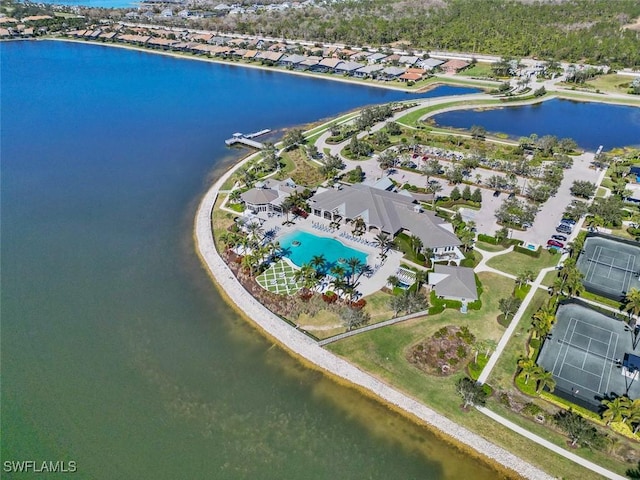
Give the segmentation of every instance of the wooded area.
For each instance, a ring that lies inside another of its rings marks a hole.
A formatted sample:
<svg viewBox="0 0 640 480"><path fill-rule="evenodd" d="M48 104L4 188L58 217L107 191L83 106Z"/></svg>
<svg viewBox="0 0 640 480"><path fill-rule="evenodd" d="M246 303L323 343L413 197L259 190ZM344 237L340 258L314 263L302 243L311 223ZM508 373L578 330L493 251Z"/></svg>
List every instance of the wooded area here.
<svg viewBox="0 0 640 480"><path fill-rule="evenodd" d="M444 2L434 2L374 0L350 0L323 5L316 8L290 9L285 12L264 12L259 15L206 20L210 26L225 31L325 42L336 42L354 46L368 45L372 46L387 45L400 41L408 42L408 48L457 51L519 57L553 58L572 62L605 63L615 66L640 67L640 31L623 27L640 17L640 3L635 0L573 0L561 2L522 2L510 0L448 0Z"/></svg>

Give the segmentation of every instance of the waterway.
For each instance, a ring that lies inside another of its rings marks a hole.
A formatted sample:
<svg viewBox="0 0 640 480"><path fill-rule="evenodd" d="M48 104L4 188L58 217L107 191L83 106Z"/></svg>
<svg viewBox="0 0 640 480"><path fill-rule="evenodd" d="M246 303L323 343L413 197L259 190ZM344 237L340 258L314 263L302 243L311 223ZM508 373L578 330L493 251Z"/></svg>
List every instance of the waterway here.
<svg viewBox="0 0 640 480"><path fill-rule="evenodd" d="M397 92L96 46L55 42L13 42L0 44L2 76L1 177L2 228L1 269L2 460L76 461L78 470L74 478L204 479L361 478L494 479L494 472L382 406L307 369L268 342L222 301L195 257L191 235L194 211L200 196L224 168L239 158L241 151L225 148L223 140L233 132L298 125L367 104L410 98ZM448 88L431 93L467 92ZM3 478L31 478L3 473Z"/></svg>
<svg viewBox="0 0 640 480"><path fill-rule="evenodd" d="M489 132L506 134L515 139L535 133L539 136L554 135L560 138L572 138L583 148L594 152L601 144L606 151L616 147L631 146L640 146L640 108L636 107L589 102L580 102L562 99L552 99L545 102L531 105L479 110L457 110L436 115L432 118L438 125L450 127L467 129L474 125L482 126Z"/></svg>

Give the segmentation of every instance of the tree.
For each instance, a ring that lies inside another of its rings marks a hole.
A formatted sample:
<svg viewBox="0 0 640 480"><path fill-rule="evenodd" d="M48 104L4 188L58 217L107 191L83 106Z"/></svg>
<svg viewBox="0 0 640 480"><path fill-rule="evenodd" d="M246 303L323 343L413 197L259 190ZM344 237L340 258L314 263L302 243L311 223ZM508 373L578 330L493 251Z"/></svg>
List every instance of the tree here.
<svg viewBox="0 0 640 480"><path fill-rule="evenodd" d="M456 201L460 199L461 198L461 194L457 186L453 188L450 194L450 196L451 200Z"/></svg>
<svg viewBox="0 0 640 480"><path fill-rule="evenodd" d="M510 297L503 298L499 300L499 308L505 317L505 321L510 317L508 316L515 314L521 305L522 301L518 298L512 296Z"/></svg>
<svg viewBox="0 0 640 480"><path fill-rule="evenodd" d="M484 405L486 400L486 393L482 386L471 379L467 377L462 377L456 384L456 389L458 393L462 398L464 402L463 408L465 409L470 406L477 405Z"/></svg>
<svg viewBox="0 0 640 480"><path fill-rule="evenodd" d="M430 177L439 174L442 168L442 167L437 159L428 159L421 168L422 173L427 177L427 183L429 183Z"/></svg>
<svg viewBox="0 0 640 480"><path fill-rule="evenodd" d="M630 403L629 407L628 418L629 422L633 427L633 433L636 434L640 428L640 399L635 399Z"/></svg>
<svg viewBox="0 0 640 480"><path fill-rule="evenodd" d="M290 150L297 146L302 144L306 141L304 137L303 133L301 129L291 129L284 135L283 140L282 139L285 150Z"/></svg>
<svg viewBox="0 0 640 480"><path fill-rule="evenodd" d="M629 398L625 396L617 397L610 400L606 399L602 400L602 406L604 409L601 414L603 420L605 420L607 425L613 422L625 422L630 412L630 407L631 403Z"/></svg>
<svg viewBox="0 0 640 480"><path fill-rule="evenodd" d="M352 286L355 282L354 281L356 272L362 267L363 263L359 258L355 257L351 257L346 260L346 264L349 268L349 272L348 277Z"/></svg>
<svg viewBox="0 0 640 480"><path fill-rule="evenodd" d="M385 127L389 135L394 136L400 135L402 132L402 130L399 124L395 122L387 122Z"/></svg>
<svg viewBox="0 0 640 480"><path fill-rule="evenodd" d="M419 237L415 235L411 235L409 238L411 248L413 253L417 256L420 252L423 246L423 242L422 241Z"/></svg>
<svg viewBox="0 0 640 480"><path fill-rule="evenodd" d="M575 180L570 188L571 194L575 196L587 199L591 198L595 194L597 186L593 182L585 181Z"/></svg>
<svg viewBox="0 0 640 480"><path fill-rule="evenodd" d="M428 182L426 189L427 193L433 195L432 200L432 209L435 209L435 203L437 196L438 193L443 190L443 188L441 184L437 181L431 180L433 181Z"/></svg>
<svg viewBox="0 0 640 480"><path fill-rule="evenodd" d="M498 221L506 225L522 225L526 223L533 223L538 208L534 205L525 203L515 198L506 198L497 210L496 209L495 215Z"/></svg>
<svg viewBox="0 0 640 480"><path fill-rule="evenodd" d="M604 226L620 226L622 223L622 213L624 205L622 200L616 196L610 196L605 198L601 198L599 197L595 198L589 209L589 213L595 216L596 215L604 219Z"/></svg>
<svg viewBox="0 0 640 480"><path fill-rule="evenodd" d="M472 125L470 129L471 136L475 139L484 140L486 136L486 130L484 127L476 125Z"/></svg>
<svg viewBox="0 0 640 480"><path fill-rule="evenodd" d="M370 315L361 308L344 307L341 312L341 317L348 331L350 331L354 328L367 324L370 320Z"/></svg>
<svg viewBox="0 0 640 480"><path fill-rule="evenodd" d="M387 284L394 288L400 285L401 282L400 281L397 276L393 275L391 275L386 279Z"/></svg>
<svg viewBox="0 0 640 480"><path fill-rule="evenodd" d="M471 200L472 196L470 187L468 186L470 185L466 185L463 190L462 193L462 199L467 201Z"/></svg>
<svg viewBox="0 0 640 480"><path fill-rule="evenodd" d="M527 358L520 358L518 361L518 365L521 374L525 375L525 384L527 384L530 378L537 370L539 368L534 361L530 358L526 357Z"/></svg>
<svg viewBox="0 0 640 480"><path fill-rule="evenodd" d="M624 311L628 312L637 317L640 313L640 291L638 288L632 287L627 293L625 297L625 302Z"/></svg>
<svg viewBox="0 0 640 480"><path fill-rule="evenodd" d="M542 308L533 315L532 320L532 329L536 332L537 336L541 338L546 336L550 332L554 322L555 322L555 316L552 310L548 308Z"/></svg>
<svg viewBox="0 0 640 480"><path fill-rule="evenodd" d="M587 203L582 201L577 200L573 200L566 208L563 215L564 218L569 218L578 221L580 218L588 213L589 207Z"/></svg>
<svg viewBox="0 0 640 480"><path fill-rule="evenodd" d="M497 243L500 244L505 240L508 238L509 233L509 229L507 227L503 227L501 228L495 232L494 237L495 238Z"/></svg>
<svg viewBox="0 0 640 480"><path fill-rule="evenodd" d="M521 286L526 285L533 280L534 276L534 273L530 270L527 270L520 272L516 278L516 282L515 280L517 286Z"/></svg>
<svg viewBox="0 0 640 480"><path fill-rule="evenodd" d="M471 198L472 201L477 203L481 203L482 201L482 193L480 188L476 188L473 192Z"/></svg>
<svg viewBox="0 0 640 480"><path fill-rule="evenodd" d="M310 264L316 271L316 272L320 273L324 272L324 271L326 264L326 260L325 255L322 254L318 255L314 255L311 259Z"/></svg>
<svg viewBox="0 0 640 480"><path fill-rule="evenodd" d="M567 433L571 441L571 445L575 446L579 443L584 446L589 447L598 447L602 446L605 437L601 434L582 417L571 410L557 412L554 416L555 423L563 430Z"/></svg>
<svg viewBox="0 0 640 480"><path fill-rule="evenodd" d="M387 233L383 232L378 232L374 238L374 243L375 241L376 246L380 248L380 256L382 257L388 249L393 243L391 237Z"/></svg>
<svg viewBox="0 0 640 480"><path fill-rule="evenodd" d="M475 239L475 234L470 229L466 228L456 233L462 243L464 251L469 251L473 247Z"/></svg>
<svg viewBox="0 0 640 480"><path fill-rule="evenodd" d="M536 392L540 393L545 387L549 389L550 393L554 391L556 385L556 381L553 377L553 373L545 370L542 368L540 368L533 373L532 378L537 381L537 387Z"/></svg>
<svg viewBox="0 0 640 480"><path fill-rule="evenodd" d="M446 171L446 177L448 181L452 184L457 184L461 183L464 179L464 175L462 169L457 165L455 166L450 166Z"/></svg>

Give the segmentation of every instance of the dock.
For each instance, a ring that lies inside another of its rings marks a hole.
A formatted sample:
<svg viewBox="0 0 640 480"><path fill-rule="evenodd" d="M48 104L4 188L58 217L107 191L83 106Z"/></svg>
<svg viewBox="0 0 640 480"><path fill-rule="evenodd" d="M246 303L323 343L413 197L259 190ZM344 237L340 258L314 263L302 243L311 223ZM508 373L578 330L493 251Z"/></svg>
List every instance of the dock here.
<svg viewBox="0 0 640 480"><path fill-rule="evenodd" d="M268 133L272 130L268 129L264 129L250 134L234 133L231 138L224 141L227 146L231 146L238 143L242 144L258 149L264 149L264 144L260 142L251 139Z"/></svg>

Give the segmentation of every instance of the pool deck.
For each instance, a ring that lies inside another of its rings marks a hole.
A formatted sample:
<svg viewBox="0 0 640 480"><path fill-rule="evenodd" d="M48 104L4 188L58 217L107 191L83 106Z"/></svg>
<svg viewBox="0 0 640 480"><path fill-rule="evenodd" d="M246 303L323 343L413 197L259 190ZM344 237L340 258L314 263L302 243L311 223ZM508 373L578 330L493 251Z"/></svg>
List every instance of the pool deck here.
<svg viewBox="0 0 640 480"><path fill-rule="evenodd" d="M402 260L402 252L391 250L387 251L387 258L381 262L379 248L356 242L340 236L341 233L351 235L352 229L349 225L342 224L332 232L313 228L313 222L329 227L329 222L318 217L311 215L306 219L299 217L295 219L290 215L290 219L294 224L282 225L286 217L275 215L269 218L266 214L262 213L257 216L264 220L263 227L265 231L273 229L277 231L275 241L296 231L303 231L321 237L332 238L349 247L368 254L367 264L375 270L374 274L369 277L361 276L357 290L364 296L372 294L386 286L388 277L395 274ZM366 234L362 237L372 240L372 236Z"/></svg>

